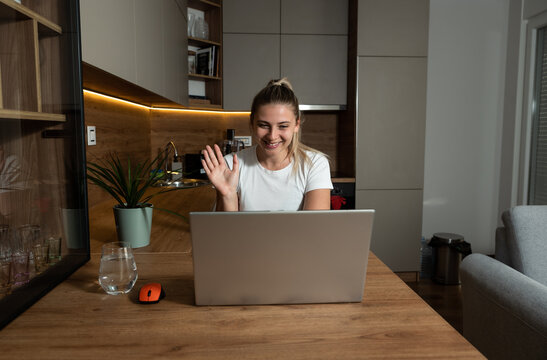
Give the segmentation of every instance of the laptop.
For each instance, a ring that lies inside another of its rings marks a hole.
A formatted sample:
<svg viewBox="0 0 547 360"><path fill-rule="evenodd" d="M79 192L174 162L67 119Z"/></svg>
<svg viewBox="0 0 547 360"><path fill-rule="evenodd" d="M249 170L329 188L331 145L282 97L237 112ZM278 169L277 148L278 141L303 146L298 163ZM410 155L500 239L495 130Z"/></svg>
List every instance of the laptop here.
<svg viewBox="0 0 547 360"><path fill-rule="evenodd" d="M191 212L190 218L193 258L195 297L196 305L239 305L362 302L374 214L374 210L344 210L326 211L225 212Z"/></svg>

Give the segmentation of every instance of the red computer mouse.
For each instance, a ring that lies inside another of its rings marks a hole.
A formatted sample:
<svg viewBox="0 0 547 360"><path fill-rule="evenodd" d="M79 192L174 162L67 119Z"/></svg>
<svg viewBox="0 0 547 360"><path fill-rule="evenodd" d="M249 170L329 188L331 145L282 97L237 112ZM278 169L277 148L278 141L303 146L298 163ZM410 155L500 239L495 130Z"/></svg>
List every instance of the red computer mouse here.
<svg viewBox="0 0 547 360"><path fill-rule="evenodd" d="M139 293L139 302L145 304L153 304L158 302L165 297L165 293L160 283L149 283L142 286Z"/></svg>

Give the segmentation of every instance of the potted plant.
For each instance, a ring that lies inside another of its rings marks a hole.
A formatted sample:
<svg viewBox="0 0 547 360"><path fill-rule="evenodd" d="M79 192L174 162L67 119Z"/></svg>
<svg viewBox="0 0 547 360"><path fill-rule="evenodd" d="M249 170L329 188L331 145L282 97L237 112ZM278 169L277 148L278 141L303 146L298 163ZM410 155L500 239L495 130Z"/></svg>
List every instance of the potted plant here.
<svg viewBox="0 0 547 360"><path fill-rule="evenodd" d="M153 206L149 201L154 197L167 192L178 190L177 188L162 188L152 192L151 191L155 184L164 178L163 169L169 154L162 152L154 159L136 163L127 160L127 166L124 168L117 154L111 154L105 159L98 162L88 162L87 171L87 176L90 181L110 194L117 202L113 209L115 218L117 232L119 241L129 242L133 248L149 246L152 221ZM176 215L186 219L184 216L169 210L155 207L156 209Z"/></svg>

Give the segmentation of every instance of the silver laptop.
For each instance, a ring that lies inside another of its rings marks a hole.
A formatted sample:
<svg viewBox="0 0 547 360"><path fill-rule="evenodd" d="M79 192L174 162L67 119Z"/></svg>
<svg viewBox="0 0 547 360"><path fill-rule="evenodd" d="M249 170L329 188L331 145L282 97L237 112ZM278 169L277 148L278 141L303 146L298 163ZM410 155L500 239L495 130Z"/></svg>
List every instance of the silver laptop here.
<svg viewBox="0 0 547 360"><path fill-rule="evenodd" d="M193 252L195 299L197 305L230 305L275 304L357 302L362 300L363 295L373 221L374 210L338 210L332 211L266 212L190 212L190 222Z"/></svg>

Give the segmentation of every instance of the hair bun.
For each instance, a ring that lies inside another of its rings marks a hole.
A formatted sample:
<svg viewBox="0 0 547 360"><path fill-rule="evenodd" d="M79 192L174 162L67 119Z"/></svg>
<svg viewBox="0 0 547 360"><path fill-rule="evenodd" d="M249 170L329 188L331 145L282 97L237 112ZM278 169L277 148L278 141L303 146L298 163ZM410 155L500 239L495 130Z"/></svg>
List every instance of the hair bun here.
<svg viewBox="0 0 547 360"><path fill-rule="evenodd" d="M273 80L271 80L268 84L268 86L284 86L290 89L291 90L293 90L292 86L286 77L282 77L284 78Z"/></svg>

